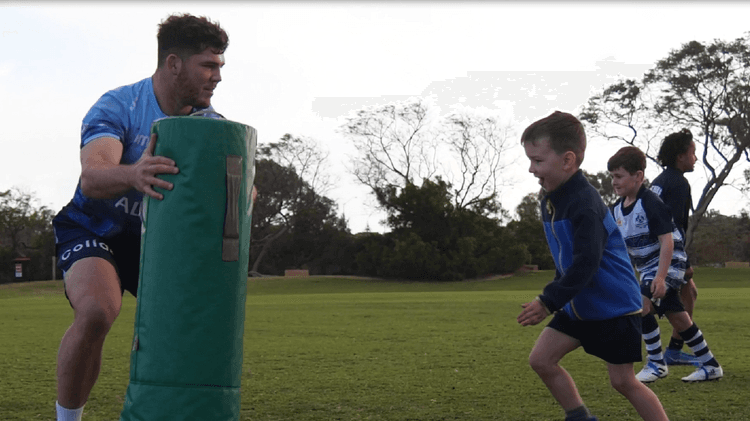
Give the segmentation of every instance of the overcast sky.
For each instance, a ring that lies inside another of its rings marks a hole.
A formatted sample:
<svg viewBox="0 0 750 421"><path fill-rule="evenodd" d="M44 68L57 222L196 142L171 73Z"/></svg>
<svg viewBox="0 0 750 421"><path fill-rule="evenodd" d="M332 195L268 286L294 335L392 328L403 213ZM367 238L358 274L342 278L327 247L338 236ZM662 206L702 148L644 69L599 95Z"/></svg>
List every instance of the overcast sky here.
<svg viewBox="0 0 750 421"><path fill-rule="evenodd" d="M734 40L749 30L750 5L742 2L578 2L405 2L206 2L61 3L0 1L0 119L0 191L16 186L35 193L43 204L57 211L71 199L80 172L79 149L81 119L103 92L151 76L156 66L156 34L158 22L174 12L204 15L220 23L230 36L226 64L212 104L227 118L256 127L260 143L276 141L286 133L314 138L332 155L330 169L339 182L328 194L346 216L353 232L383 230L371 196L345 169L354 148L335 131L349 111L415 96L430 97L443 113L457 104L495 110L514 124L518 135L529 123L557 109L576 113L592 92L622 76L637 78L671 51L690 41ZM503 206L512 211L523 196L538 189L520 146L510 152L519 166L511 172L515 185L500 192ZM593 172L606 171L606 159L623 145L591 138L583 169ZM748 200L727 187L717 196L711 208L731 215L748 206ZM689 175L696 203L705 181L699 167ZM652 179L659 172L652 164L646 176Z"/></svg>

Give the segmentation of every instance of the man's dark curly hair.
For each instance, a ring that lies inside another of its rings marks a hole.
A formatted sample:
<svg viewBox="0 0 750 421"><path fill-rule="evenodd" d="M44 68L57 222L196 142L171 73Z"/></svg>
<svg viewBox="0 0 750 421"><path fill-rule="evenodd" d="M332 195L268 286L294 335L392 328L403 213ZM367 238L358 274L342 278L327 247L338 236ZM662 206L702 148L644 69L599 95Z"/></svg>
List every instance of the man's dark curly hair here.
<svg viewBox="0 0 750 421"><path fill-rule="evenodd" d="M158 44L158 67L162 66L170 54L177 54L183 61L192 55L199 54L209 47L217 54L222 54L227 48L229 43L227 34L217 23L213 23L207 17L198 17L188 14L172 15L160 23L157 36Z"/></svg>
<svg viewBox="0 0 750 421"><path fill-rule="evenodd" d="M680 131L670 134L664 139L658 152L657 159L662 166L671 167L675 167L677 158L680 155L688 151L690 145L693 141L693 136L689 129L684 129Z"/></svg>

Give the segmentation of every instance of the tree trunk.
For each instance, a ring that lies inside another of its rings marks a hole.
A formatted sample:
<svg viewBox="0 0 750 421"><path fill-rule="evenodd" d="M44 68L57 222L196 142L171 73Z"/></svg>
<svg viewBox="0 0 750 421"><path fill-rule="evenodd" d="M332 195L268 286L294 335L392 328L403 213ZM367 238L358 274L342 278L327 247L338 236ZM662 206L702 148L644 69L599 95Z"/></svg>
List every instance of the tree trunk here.
<svg viewBox="0 0 750 421"><path fill-rule="evenodd" d="M688 229L685 240L685 249L687 250L692 244L694 233L709 205L718 191L721 187L735 165L742 156L745 148L736 150L734 155L729 159L718 176L705 187L702 195L697 206L689 220Z"/></svg>
<svg viewBox="0 0 750 421"><path fill-rule="evenodd" d="M264 243L260 253L254 262L252 268L249 272L253 272L257 273L258 268L263 258L267 252L273 242L282 235L289 229L288 225L284 225L277 233L272 236Z"/></svg>

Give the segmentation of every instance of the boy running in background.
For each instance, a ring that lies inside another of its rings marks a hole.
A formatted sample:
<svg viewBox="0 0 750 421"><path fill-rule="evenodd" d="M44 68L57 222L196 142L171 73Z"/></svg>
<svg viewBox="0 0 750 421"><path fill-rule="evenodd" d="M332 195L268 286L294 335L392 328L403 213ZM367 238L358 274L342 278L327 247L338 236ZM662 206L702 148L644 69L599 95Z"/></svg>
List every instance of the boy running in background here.
<svg viewBox="0 0 750 421"><path fill-rule="evenodd" d="M662 352L659 327L654 314L665 315L670 323L693 351L702 365L692 374L681 379L686 382L695 382L720 379L723 375L723 370L712 354L700 330L685 310L680 299L680 290L685 282L686 255L684 251L683 235L673 222L668 208L655 193L645 188L643 184L646 161L645 155L636 147L628 146L621 149L608 160L608 169L612 176L614 190L621 197L613 207L614 218L625 239L630 257L641 277L641 293L643 297L643 314L642 329L649 360L636 377L642 382L649 383L666 376L668 369Z"/></svg>
<svg viewBox="0 0 750 421"><path fill-rule="evenodd" d="M691 133L687 128L678 132L668 135L663 141L657 156L659 163L664 167L664 171L652 181L650 189L656 193L669 208L674 222L685 238L687 231L689 219L689 213L692 209L691 187L683 173L693 172L696 159L695 152L695 144ZM673 329L671 338L665 354L665 360L668 365L700 365L699 359L682 351L684 343L677 330ZM693 271L688 257L686 263L685 278L686 284L680 289L680 297L684 307L688 314L692 319L697 293L697 289L693 279Z"/></svg>
<svg viewBox="0 0 750 421"><path fill-rule="evenodd" d="M635 378L633 363L641 360L641 299L638 284L629 260L624 240L601 196L588 182L579 168L584 157L586 138L581 122L569 113L556 112L530 125L523 133L521 142L531 163L529 170L538 179L545 193L541 206L545 233L556 267L556 276L533 301L522 305L523 310L516 320L523 326L537 325L554 312L554 317L540 335L529 356L530 366L539 376L566 413L566 421L597 421L583 402L572 378L558 363L567 354L582 346L585 352L606 361L611 385L629 401L644 420L663 421L668 419L657 396L646 386Z"/></svg>

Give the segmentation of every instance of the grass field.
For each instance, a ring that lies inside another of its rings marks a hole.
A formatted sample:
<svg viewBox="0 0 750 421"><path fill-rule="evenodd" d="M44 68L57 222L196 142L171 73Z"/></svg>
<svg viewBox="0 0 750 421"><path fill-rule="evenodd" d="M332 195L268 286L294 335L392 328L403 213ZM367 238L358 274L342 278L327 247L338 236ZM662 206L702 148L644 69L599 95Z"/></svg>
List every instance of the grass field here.
<svg viewBox="0 0 750 421"><path fill-rule="evenodd" d="M537 294L554 273L542 272L503 279L449 283L408 283L342 278L252 278L248 284L241 420L563 420L563 413L526 361L529 352L543 325L523 328L514 321L521 304ZM694 420L750 420L750 269L697 269L695 277L700 293L695 319L725 371L724 380L700 384L683 384L679 379L693 370L688 367L672 368L668 377L652 385L673 421ZM0 285L0 420L54 420L55 382L55 359L61 336L72 321L72 312L62 293L61 282ZM128 381L135 299L126 294L121 314L105 343L104 362L100 378L85 409L84 421L118 419ZM604 363L578 350L563 359L589 408L603 420L639 420L625 399L609 386ZM661 320L662 332L668 331L668 324Z"/></svg>

